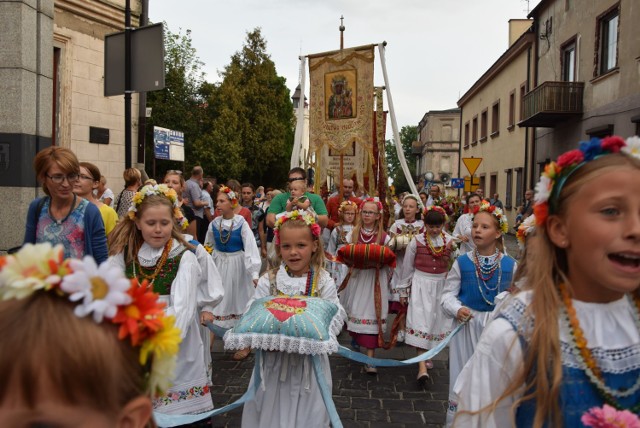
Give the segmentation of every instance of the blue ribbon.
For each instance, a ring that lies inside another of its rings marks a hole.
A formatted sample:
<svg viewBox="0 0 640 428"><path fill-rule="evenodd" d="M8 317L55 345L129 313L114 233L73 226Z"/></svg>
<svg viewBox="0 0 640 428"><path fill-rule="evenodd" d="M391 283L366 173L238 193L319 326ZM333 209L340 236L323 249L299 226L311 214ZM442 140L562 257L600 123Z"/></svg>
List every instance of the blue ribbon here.
<svg viewBox="0 0 640 428"><path fill-rule="evenodd" d="M260 374L260 367L263 351L259 350L255 353L255 361L253 374L254 380L253 388L247 390L243 396L235 402L218 409L203 413L191 415L171 415L154 412L154 419L159 427L168 428L192 423L224 413L234 409L253 399L262 381ZM371 358L366 355L351 350L343 346L339 346L338 355L361 363L381 367L394 367L410 365L433 358L438 354L448 345L450 341L467 323L461 323L442 341L434 348L422 354L407 360L398 360ZM326 383L319 355L313 355L312 360L315 376L319 386L323 400L328 411L332 427L337 428L343 427L332 398L332 392ZM228 330L207 321L206 326L219 337L223 337Z"/></svg>
<svg viewBox="0 0 640 428"><path fill-rule="evenodd" d="M448 345L450 341L467 323L462 323L457 326L449 335L434 348L422 354L407 360L397 360L372 358L359 352L353 351L343 346L339 346L338 351L338 355L339 355L352 360L374 366L383 367L394 367L410 365L433 358L443 350Z"/></svg>
<svg viewBox="0 0 640 428"><path fill-rule="evenodd" d="M154 411L153 414L156 423L159 427L168 428L197 422L201 420L222 414L237 408L245 403L254 399L256 393L262 382L260 371L260 367L262 355L262 351L255 352L255 363L253 373L253 377L254 381L253 388L248 389L241 398L234 402L218 409L203 413L196 414L174 415L160 413Z"/></svg>
<svg viewBox="0 0 640 428"><path fill-rule="evenodd" d="M342 428L343 426L332 398L332 392L326 383L324 373L319 355L313 355L312 360L315 376L318 383L321 394L330 418L332 428Z"/></svg>

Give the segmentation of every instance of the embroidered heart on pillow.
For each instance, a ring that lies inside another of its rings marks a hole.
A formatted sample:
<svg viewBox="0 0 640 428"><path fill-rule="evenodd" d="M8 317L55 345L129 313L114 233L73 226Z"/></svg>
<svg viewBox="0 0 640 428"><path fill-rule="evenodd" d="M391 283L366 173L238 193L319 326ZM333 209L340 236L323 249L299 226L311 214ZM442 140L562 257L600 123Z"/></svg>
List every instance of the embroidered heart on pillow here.
<svg viewBox="0 0 640 428"><path fill-rule="evenodd" d="M294 315L303 313L307 306L306 302L299 299L289 298L276 298L272 300L264 303L265 308L275 316L280 322L284 322Z"/></svg>

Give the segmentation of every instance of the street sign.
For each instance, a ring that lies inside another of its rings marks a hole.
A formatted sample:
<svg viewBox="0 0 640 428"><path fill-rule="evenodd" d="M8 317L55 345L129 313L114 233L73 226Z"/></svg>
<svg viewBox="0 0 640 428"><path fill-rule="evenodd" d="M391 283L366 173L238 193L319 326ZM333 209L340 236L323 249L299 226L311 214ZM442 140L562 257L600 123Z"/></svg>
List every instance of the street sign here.
<svg viewBox="0 0 640 428"><path fill-rule="evenodd" d="M470 157L472 158L463 158L462 160L466 167L469 172L470 175L473 176L481 162L482 162L483 158L476 158Z"/></svg>
<svg viewBox="0 0 640 428"><path fill-rule="evenodd" d="M133 29L131 33L131 91L136 92L143 92L159 90L165 87L163 23ZM104 63L105 67L104 84L104 93L105 97L125 94L125 32L109 34L105 36Z"/></svg>
<svg viewBox="0 0 640 428"><path fill-rule="evenodd" d="M451 187L461 189L459 188L464 188L464 179L462 178L452 178L451 181Z"/></svg>
<svg viewBox="0 0 640 428"><path fill-rule="evenodd" d="M479 177L474 176L468 177L470 176L466 176L465 178L464 176L464 191L467 192L475 192L479 186L480 185L480 181Z"/></svg>

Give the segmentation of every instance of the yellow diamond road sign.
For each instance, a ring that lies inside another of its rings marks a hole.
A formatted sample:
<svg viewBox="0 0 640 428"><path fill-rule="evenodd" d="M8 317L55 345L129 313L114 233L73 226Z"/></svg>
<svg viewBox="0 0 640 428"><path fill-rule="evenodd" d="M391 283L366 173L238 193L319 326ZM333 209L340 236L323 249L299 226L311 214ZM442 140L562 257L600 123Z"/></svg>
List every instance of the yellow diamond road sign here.
<svg viewBox="0 0 640 428"><path fill-rule="evenodd" d="M473 158L463 158L462 160L466 167L469 172L470 175L474 175L474 174L481 162L482 162L483 158L475 158L471 157Z"/></svg>

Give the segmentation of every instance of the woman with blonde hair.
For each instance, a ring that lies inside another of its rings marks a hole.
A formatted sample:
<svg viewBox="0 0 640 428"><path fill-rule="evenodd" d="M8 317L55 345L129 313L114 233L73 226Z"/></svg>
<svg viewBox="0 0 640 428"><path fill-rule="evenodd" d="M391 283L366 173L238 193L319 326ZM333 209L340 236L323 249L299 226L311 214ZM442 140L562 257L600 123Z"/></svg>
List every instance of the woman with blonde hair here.
<svg viewBox="0 0 640 428"><path fill-rule="evenodd" d="M76 156L70 149L53 146L39 151L33 162L36 175L46 196L32 201L28 210L24 243L32 243L49 242L53 245L63 244L65 257L81 258L90 254L99 264L107 259L107 249L105 227L98 207L73 192L74 186L80 178L80 165Z"/></svg>

